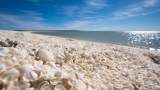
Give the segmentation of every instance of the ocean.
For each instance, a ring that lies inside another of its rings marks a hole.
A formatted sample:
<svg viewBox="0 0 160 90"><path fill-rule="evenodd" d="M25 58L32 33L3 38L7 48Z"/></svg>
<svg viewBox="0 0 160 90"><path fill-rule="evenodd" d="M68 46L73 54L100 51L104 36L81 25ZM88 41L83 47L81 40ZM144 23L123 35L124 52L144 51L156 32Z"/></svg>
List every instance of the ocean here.
<svg viewBox="0 0 160 90"><path fill-rule="evenodd" d="M96 42L110 43L115 44L121 45L125 45L134 47L145 48L151 49L160 50L160 31L122 31L124 32L118 31L84 31L68 30L45 30L41 31L33 31L33 33L49 35L54 36L69 38L84 40Z"/></svg>

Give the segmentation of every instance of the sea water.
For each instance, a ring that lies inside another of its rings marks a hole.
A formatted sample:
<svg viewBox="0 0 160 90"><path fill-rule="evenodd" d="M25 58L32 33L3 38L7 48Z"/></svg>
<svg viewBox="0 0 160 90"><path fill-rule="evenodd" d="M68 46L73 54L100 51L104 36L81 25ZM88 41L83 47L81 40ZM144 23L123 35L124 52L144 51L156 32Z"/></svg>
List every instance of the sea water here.
<svg viewBox="0 0 160 90"><path fill-rule="evenodd" d="M44 34L54 36L56 36L68 38L72 38L76 39L92 41L96 42L111 43L115 44L126 45L134 47L147 48L151 50L160 50L160 31L122 31L124 32L120 31L84 31L68 30L52 30L48 31L42 30L44 31L35 31L32 33Z"/></svg>

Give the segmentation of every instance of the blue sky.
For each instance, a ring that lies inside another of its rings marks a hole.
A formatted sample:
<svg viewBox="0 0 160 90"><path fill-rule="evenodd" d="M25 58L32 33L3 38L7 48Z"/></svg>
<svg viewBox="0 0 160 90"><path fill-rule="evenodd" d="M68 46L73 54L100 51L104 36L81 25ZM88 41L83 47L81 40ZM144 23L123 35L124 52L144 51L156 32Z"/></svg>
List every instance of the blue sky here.
<svg viewBox="0 0 160 90"><path fill-rule="evenodd" d="M160 0L0 0L0 29L32 29L37 30L41 29L64 30L98 30L132 30L160 30Z"/></svg>

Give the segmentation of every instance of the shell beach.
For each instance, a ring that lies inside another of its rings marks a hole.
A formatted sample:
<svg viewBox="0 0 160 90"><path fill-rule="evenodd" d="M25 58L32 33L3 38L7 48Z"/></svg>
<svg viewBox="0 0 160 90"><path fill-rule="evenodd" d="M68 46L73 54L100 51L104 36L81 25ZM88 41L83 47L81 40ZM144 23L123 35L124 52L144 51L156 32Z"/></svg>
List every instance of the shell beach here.
<svg viewBox="0 0 160 90"><path fill-rule="evenodd" d="M107 43L99 43L72 39L36 34L29 32L5 31L1 31L0 34L0 90L160 90L160 53L155 51L150 51L146 49L143 49L125 46L117 45Z"/></svg>

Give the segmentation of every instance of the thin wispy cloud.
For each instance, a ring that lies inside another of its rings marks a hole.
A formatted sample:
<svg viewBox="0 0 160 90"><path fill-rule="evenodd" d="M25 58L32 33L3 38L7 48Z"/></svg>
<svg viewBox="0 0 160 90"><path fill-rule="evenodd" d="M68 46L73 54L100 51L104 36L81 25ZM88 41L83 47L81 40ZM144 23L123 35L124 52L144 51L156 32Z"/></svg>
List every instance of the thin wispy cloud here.
<svg viewBox="0 0 160 90"><path fill-rule="evenodd" d="M157 5L158 5L159 1L160 0L143 0L143 2L136 3L136 4L129 5L126 9L122 10L120 10L113 12L113 18L116 19L120 19L132 17L144 15L146 15L150 14L154 12L155 13L160 11L158 10L153 10L155 11L149 9L152 8Z"/></svg>
<svg viewBox="0 0 160 90"><path fill-rule="evenodd" d="M157 3L158 3L159 0L144 0L144 7L149 7L153 6Z"/></svg>
<svg viewBox="0 0 160 90"><path fill-rule="evenodd" d="M106 0L86 0L86 4L91 7L96 8L103 8L109 5L107 3Z"/></svg>
<svg viewBox="0 0 160 90"><path fill-rule="evenodd" d="M30 11L23 11L21 12L26 12L20 15L7 14L5 13L0 13L0 22L1 20L0 25L2 26L8 24L10 28L11 27L17 29L52 29L55 27L52 27L47 24L43 22L43 18L41 17L39 13L34 12Z"/></svg>
<svg viewBox="0 0 160 90"><path fill-rule="evenodd" d="M94 25L95 21L94 23L93 18L94 20L98 18L99 17L104 17L102 16L93 16L91 15L95 14L99 12L96 12L102 9L103 9L109 5L107 4L106 0L84 0L83 8L82 6L71 5L73 6L65 6L64 9L65 14L73 17L77 18L76 20L70 21L66 23L62 26L63 28L68 29L77 30L75 29L85 30L90 28Z"/></svg>
<svg viewBox="0 0 160 90"><path fill-rule="evenodd" d="M64 6L64 11L66 15L73 16L79 16L77 17L82 16L86 17L85 16L85 15L89 15L94 14L99 12L96 12L107 7L108 6L108 2L107 4L106 0L83 0L83 5L80 6L76 5L72 5Z"/></svg>

